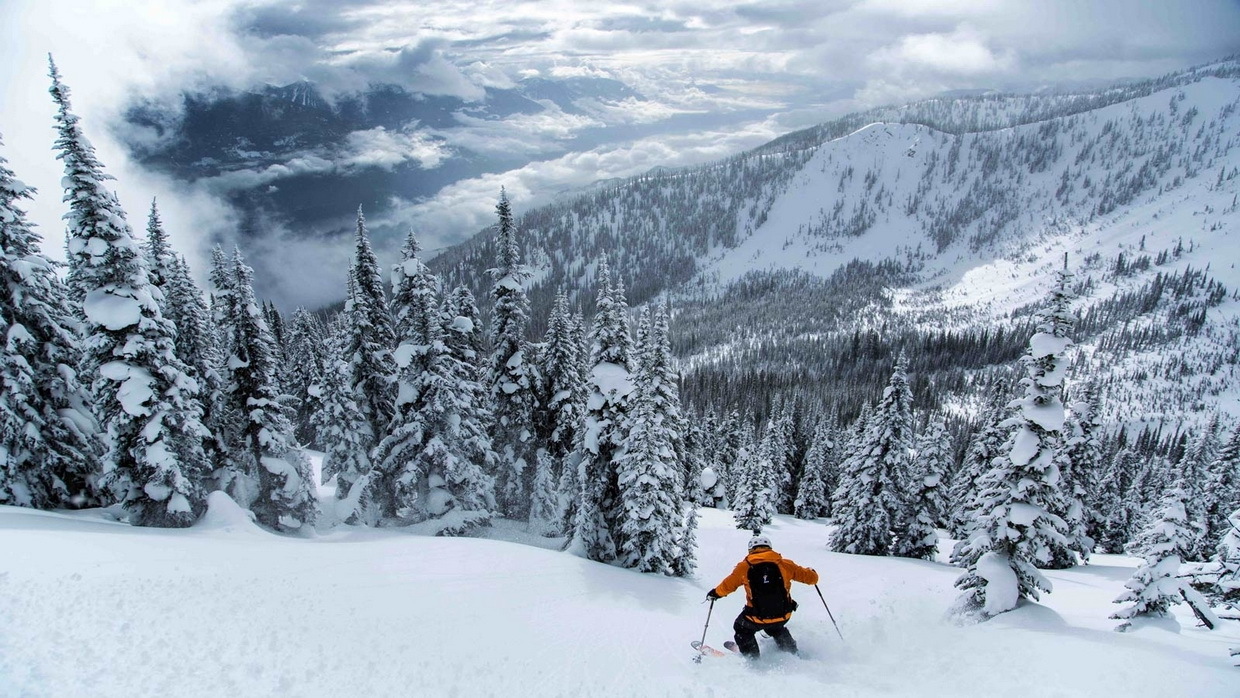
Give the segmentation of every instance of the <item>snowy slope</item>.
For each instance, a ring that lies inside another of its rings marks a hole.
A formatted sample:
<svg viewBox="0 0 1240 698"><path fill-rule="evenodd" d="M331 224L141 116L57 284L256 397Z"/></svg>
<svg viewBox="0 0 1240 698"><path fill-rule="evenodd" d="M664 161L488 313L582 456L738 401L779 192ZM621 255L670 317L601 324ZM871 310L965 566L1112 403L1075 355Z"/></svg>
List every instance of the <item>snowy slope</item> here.
<svg viewBox="0 0 1240 698"><path fill-rule="evenodd" d="M1002 273L987 273L996 260L1062 255L1051 241L1080 259L1091 253L1111 254L1136 245L1143 234L1154 252L1180 238L1197 240L1204 259L1227 259L1229 270L1220 279L1232 286L1240 285L1240 273L1231 265L1240 255L1234 238L1240 216L1231 206L1240 181L1225 176L1240 165L1240 80L1208 78L1093 111L1016 127L956 135L909 123L874 123L844 137L820 145L772 205L764 223L737 247L723 250L701 273L726 284L753 270L797 268L826 277L850 260L912 259L921 265L924 277L949 290L949 304L971 305L1026 296L1028 279L1017 273L1019 283L1005 283ZM1221 169L1225 181L1215 182Z"/></svg>
<svg viewBox="0 0 1240 698"><path fill-rule="evenodd" d="M748 534L734 529L728 512L703 510L699 579L688 581L639 574L536 547L497 540L427 538L396 531L341 529L310 539L285 538L256 529L230 501L213 498L211 514L186 531L141 529L107 521L97 511L62 515L0 506L0 695L7 696L636 696L871 695L1040 696L1235 696L1240 679L1227 656L1227 646L1240 644L1240 622L1211 633L1195 628L1190 617L1176 608L1176 623L1118 635L1106 615L1136 561L1107 555L1085 569L1049 573L1057 588L1042 606L1027 606L981 626L957 627L944 620L957 570L942 564L897 559L856 557L825 552L827 526L780 517L766 532L786 555L823 573L823 589L847 642L839 642L813 589L797 588L801 609L790 626L804 651L801 659L777 655L765 640L763 660L752 667L731 656L694 665L688 643L700 636L707 611L701 597L739 561ZM721 646L743 601L735 594L717 603L707 641ZM498 537L524 538L512 527L495 532Z"/></svg>
<svg viewBox="0 0 1240 698"><path fill-rule="evenodd" d="M1202 330L1141 351L1130 350L1107 334L1079 338L1084 369L1077 371L1122 387L1107 389L1104 419L1108 424L1178 420L1215 409L1240 419L1240 375L1232 350L1240 341L1240 205L1240 80L1211 77L1091 111L1010 128L956 135L918 124L876 123L819 146L771 205L764 223L733 248L719 248L698 274L705 284L724 287L755 271L796 270L827 278L853 260L896 260L918 276L913 286L891 289L892 310L855 318L852 326L814 330L851 332L855 327L903 322L929 330L997 325L1045 295L1063 258L1087 289L1074 307L1079 316L1118 293L1130 292L1162 276L1200 270L1226 287L1230 297L1208 310ZM1163 328L1177 308L1167 301L1123 329ZM1111 271L1117 258L1159 257L1167 259L1118 278ZM702 356L727 356L727 349L716 347Z"/></svg>

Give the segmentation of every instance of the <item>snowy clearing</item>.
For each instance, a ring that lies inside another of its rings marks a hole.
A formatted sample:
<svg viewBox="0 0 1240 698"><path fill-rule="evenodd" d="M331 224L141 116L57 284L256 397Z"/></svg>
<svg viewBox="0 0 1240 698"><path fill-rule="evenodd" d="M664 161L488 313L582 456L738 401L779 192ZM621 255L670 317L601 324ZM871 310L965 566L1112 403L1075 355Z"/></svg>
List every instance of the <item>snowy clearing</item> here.
<svg viewBox="0 0 1240 698"><path fill-rule="evenodd" d="M840 643L813 588L797 585L794 594L802 606L789 627L802 646L801 658L780 655L763 635L763 658L752 666L733 656L691 662L706 616L703 593L725 576L742 556L749 533L734 529L729 511L702 510L698 579L688 581L640 574L510 540L555 545L555 540L529 538L521 524L501 521L490 540L419 537L399 531L342 528L308 539L276 536L251 525L241 510L220 511L218 507L191 530L141 529L105 520L99 512L63 514L0 506L0 598L0 696L450 696L752 696L771 692L810 692L802 695L1233 696L1240 693L1240 669L1231 667L1227 647L1240 645L1240 623L1227 620L1218 632L1197 629L1186 609L1175 608L1175 621L1153 623L1121 635L1107 616L1137 560L1103 555L1085 569L1047 573L1057 590L1040 605L1027 605L980 626L958 627L944 620L958 570L944 564L828 553L826 525L781 517L765 530L781 553L822 572L824 592L847 643ZM706 642L720 648L744 600L741 591L717 603Z"/></svg>

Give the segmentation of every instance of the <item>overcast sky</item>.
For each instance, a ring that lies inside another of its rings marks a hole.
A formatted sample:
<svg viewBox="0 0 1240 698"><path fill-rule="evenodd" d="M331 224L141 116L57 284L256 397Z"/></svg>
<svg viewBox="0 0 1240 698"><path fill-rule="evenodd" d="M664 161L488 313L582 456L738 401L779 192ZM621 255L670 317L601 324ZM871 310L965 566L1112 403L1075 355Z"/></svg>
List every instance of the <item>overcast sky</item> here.
<svg viewBox="0 0 1240 698"><path fill-rule="evenodd" d="M954 89L1024 90L1049 85L1152 76L1240 52L1240 3L1233 0L924 0L680 0L613 3L572 0L470 0L399 2L384 0L305 0L290 3L253 0L0 0L0 151L20 178L41 190L30 211L55 257L63 244L58 162L51 157L53 107L47 94L46 55L53 52L86 128L115 184L135 229L142 229L150 197L158 195L165 221L178 246L197 261L202 238L229 235L231 213L205 187L188 188L132 166L116 138L122 108L140 98L177 103L180 92L222 86L240 89L310 79L329 95L347 94L374 82L396 83L414 91L478 100L484 87L506 87L527 76L600 75L622 80L647 99L613 106L607 115L543 114L499 123L464 124L450 136L472 148L525 148L535 159L524 168L452 184L432 200L403 202L398 211L445 242L488 224L494 192L507 185L518 211L599 179L637 174L657 165L693 164L755 146L780 134L860 108L907 101ZM433 168L440 153L423 139L393 140L390 133L362 133L346 146L359 163L406 157ZM585 128L656 122L674 114L703 116L676 120L677 129L575 151L562 144ZM325 264L348 255L348 242L302 251L294 263ZM287 288L284 300L312 303L330 299L328 287L311 292ZM704 118L722 112L744 115L724 122Z"/></svg>

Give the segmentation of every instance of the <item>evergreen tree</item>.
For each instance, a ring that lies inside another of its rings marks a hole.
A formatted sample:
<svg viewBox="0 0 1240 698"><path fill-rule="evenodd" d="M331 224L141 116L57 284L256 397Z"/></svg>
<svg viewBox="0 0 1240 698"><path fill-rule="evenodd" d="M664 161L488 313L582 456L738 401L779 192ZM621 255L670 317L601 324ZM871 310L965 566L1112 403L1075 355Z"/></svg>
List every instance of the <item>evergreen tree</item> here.
<svg viewBox="0 0 1240 698"><path fill-rule="evenodd" d="M834 444L835 434L829 419L822 419L815 430L812 444L807 454L800 481L795 506L795 517L803 519L813 519L830 514L829 485L831 480L830 461Z"/></svg>
<svg viewBox="0 0 1240 698"><path fill-rule="evenodd" d="M984 476L990 470L992 461L999 456L1007 436L1003 426L1006 416L1009 387L1006 381L1000 381L991 387L991 401L981 423L981 427L973 436L960 469L954 474L949 497L953 505L950 526L951 535L959 540L967 540L974 522L973 513L977 509L974 500L978 493Z"/></svg>
<svg viewBox="0 0 1240 698"><path fill-rule="evenodd" d="M730 503L735 502L738 485L742 478L741 467L741 451L745 443L745 432L741 425L741 419L739 413L732 409L719 425L717 442L719 450L717 460L719 467L719 475L724 487L725 494L724 501Z"/></svg>
<svg viewBox="0 0 1240 698"><path fill-rule="evenodd" d="M325 395L311 388L325 384L326 363L337 359L328 348L329 338L323 324L312 314L300 306L294 312L286 334L286 349L288 369L286 390L296 403L296 411L293 419L297 439L301 443L326 450L318 435L313 417L323 409ZM346 399L354 400L354 395L350 392Z"/></svg>
<svg viewBox="0 0 1240 698"><path fill-rule="evenodd" d="M945 526L950 516L950 505L946 485L950 468L951 450L950 437L945 422L940 419L929 423L925 431L916 442L913 470L915 484L920 477L926 490L925 506L931 522L936 526Z"/></svg>
<svg viewBox="0 0 1240 698"><path fill-rule="evenodd" d="M683 517L677 542L678 553L672 562L671 575L679 577L691 577L695 573L697 566L696 552L697 548L698 509L696 503L686 498L682 501Z"/></svg>
<svg viewBox="0 0 1240 698"><path fill-rule="evenodd" d="M1123 448L1111 460L1099 483L1094 506L1096 517L1090 534L1104 553L1122 553L1126 544L1135 533L1135 529L1140 523L1138 517L1143 503L1138 492L1134 494L1133 485L1141 468L1136 452Z"/></svg>
<svg viewBox="0 0 1240 698"><path fill-rule="evenodd" d="M370 444L374 442L369 423L360 408L351 375L351 368L345 356L349 339L349 326L342 313L336 317L324 349L323 368L318 380L307 387L307 392L320 407L311 415L312 425L324 452L321 475L324 482L336 476L337 517L347 523L377 523L377 517L367 493L371 473Z"/></svg>
<svg viewBox="0 0 1240 698"><path fill-rule="evenodd" d="M617 463L628 428L633 388L631 357L631 340L626 319L627 303L620 285L612 286L605 257L598 266L598 291L593 329L588 388L590 392L582 425L578 432L572 458L577 464L578 492L572 537L568 547L574 553L595 561L612 562L618 555L617 523L622 510L619 488Z"/></svg>
<svg viewBox="0 0 1240 698"><path fill-rule="evenodd" d="M1028 351L1022 360L1026 370L1024 397L1011 402L1014 414L1005 424L1012 432L1001 454L993 460L975 501L975 523L970 537L954 556L968 569L955 583L963 591L962 610L976 610L990 616L1013 609L1020 598L1038 598L1039 591L1051 592L1051 584L1036 567L1049 562L1056 547L1066 545L1063 520L1052 513L1062 507L1062 495L1058 488L1059 474L1054 457L1059 446L1065 411L1060 396L1070 340L1067 335L1071 326L1070 291L1071 274L1065 269L1059 271L1046 307L1038 313L1037 332L1030 338Z"/></svg>
<svg viewBox="0 0 1240 698"><path fill-rule="evenodd" d="M475 328L455 317L446 323L436 294L438 280L417 257L418 245L412 232L403 249L403 259L393 270L394 302L400 343L394 357L400 372L393 424L375 450L375 476L370 479L368 491L386 520L402 523L415 523L433 518L444 519L439 535L461 535L488 524L494 505L494 481L488 473L494 469L496 458L483 425L486 413L482 405L483 391L476 379L477 369L466 354Z"/></svg>
<svg viewBox="0 0 1240 698"><path fill-rule="evenodd" d="M1227 526L1224 530L1217 545L1215 557L1193 574L1194 586L1198 586L1207 594L1211 601L1233 611L1240 609L1240 509L1236 509L1227 519Z"/></svg>
<svg viewBox="0 0 1240 698"><path fill-rule="evenodd" d="M40 252L40 237L32 228L19 204L34 191L15 179L4 158L0 156L0 326L5 346L0 358L0 504L40 508L77 507L98 503L95 481L102 472L89 393L79 380L75 370L80 360L79 337L67 290L55 273L53 264Z"/></svg>
<svg viewBox="0 0 1240 698"><path fill-rule="evenodd" d="M521 519L526 517L529 506L529 491L532 475L528 470L532 435L530 431L534 410L535 368L527 356L525 338L529 315L529 301L524 288L531 274L522 263L509 201L502 189L496 210L499 220L496 244L497 252L496 266L489 271L493 279L491 295L493 303L491 334L493 349L487 385L493 405L494 423L493 438L500 460L497 481L497 493L501 511L510 518Z"/></svg>
<svg viewBox="0 0 1240 698"><path fill-rule="evenodd" d="M482 325L480 321L480 315L473 293L466 286L457 286L444 300L442 312L446 326L450 331L445 334L446 348L466 366L468 379L477 382L482 381L485 375Z"/></svg>
<svg viewBox="0 0 1240 698"><path fill-rule="evenodd" d="M104 461L104 482L118 494L133 524L152 526L189 526L204 509L205 499L201 484L207 467L202 445L201 409L194 382L175 353L175 328L162 314L150 287L146 268L117 197L103 186L107 178L70 107L68 89L62 85L56 67L49 59L52 95L57 107L58 157L63 163L68 235L69 283L81 303L85 324L83 374L90 378L97 419L106 430L109 452Z"/></svg>
<svg viewBox="0 0 1240 698"><path fill-rule="evenodd" d="M639 369L636 377L632 414L623 450L616 460L621 507L616 538L620 541L620 564L646 572L672 574L675 561L683 556L681 545L686 521L684 464L677 457L680 423L679 402L668 334L666 311L660 310L653 321L646 309L639 325L639 336L645 340L637 348Z"/></svg>
<svg viewBox="0 0 1240 698"><path fill-rule="evenodd" d="M156 202L153 198L148 218L147 237L144 248L148 270L148 277L151 287L159 290L158 298L162 312L168 317L169 305L167 296L168 285L174 273L176 257L171 248L158 211Z"/></svg>
<svg viewBox="0 0 1240 698"><path fill-rule="evenodd" d="M913 442L911 408L912 398L906 375L906 361L903 354L897 362L889 384L872 416L864 434L850 451L854 454L841 465L841 483L833 497L833 519L838 524L830 546L837 552L872 555L888 555L893 553L893 543L904 535L903 531L910 525L903 494L909 471L908 457Z"/></svg>
<svg viewBox="0 0 1240 698"><path fill-rule="evenodd" d="M1190 446L1176 464L1174 472L1184 490L1188 529L1191 533L1191 544L1185 549L1184 561L1202 561L1211 557L1216 541L1207 539L1206 508L1209 500L1210 466L1217 451L1217 437L1212 424L1202 429L1192 441Z"/></svg>
<svg viewBox="0 0 1240 698"><path fill-rule="evenodd" d="M749 443L738 453L739 475L736 487L735 499L732 504L737 529L752 531L755 535L759 534L766 525L771 523L775 513L773 493L776 479L772 462L762 445Z"/></svg>
<svg viewBox="0 0 1240 698"><path fill-rule="evenodd" d="M272 351L276 361L276 374L282 403L289 407L292 421L296 422L296 412L300 404L293 395L293 376L286 338L285 322L283 316L272 302L268 301L260 306L263 315L268 327L272 340Z"/></svg>
<svg viewBox="0 0 1240 698"><path fill-rule="evenodd" d="M1240 507L1240 425L1236 426L1211 465L1209 475L1209 485L1204 509L1207 540L1217 541L1230 532L1228 513Z"/></svg>
<svg viewBox="0 0 1240 698"><path fill-rule="evenodd" d="M230 337L231 352L226 361L227 397L233 412L241 417L235 455L239 472L247 482L235 482L233 491L244 495L234 497L247 502L259 523L279 531L293 532L310 530L317 513L316 491L311 467L293 433L293 427L284 407L280 403L274 344L263 312L254 296L252 284L252 269L244 263L240 250L236 248L231 265L231 306L227 310L220 329Z"/></svg>
<svg viewBox="0 0 1240 698"><path fill-rule="evenodd" d="M182 258L177 258L170 268L166 282L166 315L175 325L177 334L176 351L186 366L186 372L199 386L199 402L203 410L201 421L206 430L203 442L203 449L209 463L211 487L215 488L220 477L234 468L227 440L228 434L235 432L240 417L229 410L224 390L217 330L203 292L192 279L188 263Z"/></svg>
<svg viewBox="0 0 1240 698"><path fill-rule="evenodd" d="M1182 561L1194 542L1195 532L1191 530L1185 509L1187 493L1177 484L1164 498L1158 514L1152 518L1135 543L1136 550L1145 560L1126 584L1127 591L1115 599L1115 603L1128 603L1125 607L1113 614L1111 618L1126 621L1118 629L1125 630L1132 619L1139 616L1164 616L1171 604L1187 601L1199 616L1204 615L1208 622L1217 623L1204 599L1185 581L1178 577Z"/></svg>
<svg viewBox="0 0 1240 698"><path fill-rule="evenodd" d="M584 407L585 387L581 380L583 358L580 344L574 336L573 321L566 296L560 291L554 300L539 358L540 388L537 399L539 410L538 442L552 454L555 460L561 460L571 452Z"/></svg>
<svg viewBox="0 0 1240 698"><path fill-rule="evenodd" d="M537 459L529 520L530 531L546 535L554 535L559 532L561 524L559 520L561 505L558 486L555 477L555 468L552 455L548 451L540 449L537 454Z"/></svg>
<svg viewBox="0 0 1240 698"><path fill-rule="evenodd" d="M1061 473L1064 509L1057 513L1067 524L1068 547L1057 551L1051 566L1058 568L1071 567L1073 552L1086 562L1095 544L1088 532L1094 513L1087 504L1097 484L1101 462L1101 444L1098 437L1098 418L1099 410L1097 386L1091 383L1086 385L1082 397L1070 406L1071 414L1065 425L1065 440L1056 460Z"/></svg>
<svg viewBox="0 0 1240 698"><path fill-rule="evenodd" d="M348 355L352 371L352 380L360 399L359 403L374 435L378 436L385 433L394 416L393 393L397 369L391 353L396 345L392 319L386 301L379 265L370 244L363 214L360 205L357 218L355 259L350 274L354 293L347 299L345 311L350 320L350 337Z"/></svg>
<svg viewBox="0 0 1240 698"><path fill-rule="evenodd" d="M938 535L937 528L944 517L943 513L947 507L943 486L947 468L948 449L946 429L942 421L933 421L917 441L916 453L910 470L912 491L908 503L909 509L906 515L910 526L896 543L895 554L910 558L933 560L937 553Z"/></svg>
<svg viewBox="0 0 1240 698"><path fill-rule="evenodd" d="M764 442L764 447L772 462L775 480L773 493L776 498L776 508L778 513L793 514L795 497L796 471L794 459L794 421L791 408L785 405L782 409L773 410L773 415L767 426Z"/></svg>

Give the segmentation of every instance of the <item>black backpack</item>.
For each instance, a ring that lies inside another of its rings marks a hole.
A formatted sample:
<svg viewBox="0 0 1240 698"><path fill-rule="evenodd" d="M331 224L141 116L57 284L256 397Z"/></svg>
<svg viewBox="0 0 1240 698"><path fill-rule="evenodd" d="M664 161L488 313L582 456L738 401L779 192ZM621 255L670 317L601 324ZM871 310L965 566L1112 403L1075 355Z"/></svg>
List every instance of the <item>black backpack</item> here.
<svg viewBox="0 0 1240 698"><path fill-rule="evenodd" d="M789 613L796 609L796 605L787 592L780 567L775 562L762 562L755 564L751 564L748 571L748 579L751 598L751 604L745 614L759 619L782 619Z"/></svg>

